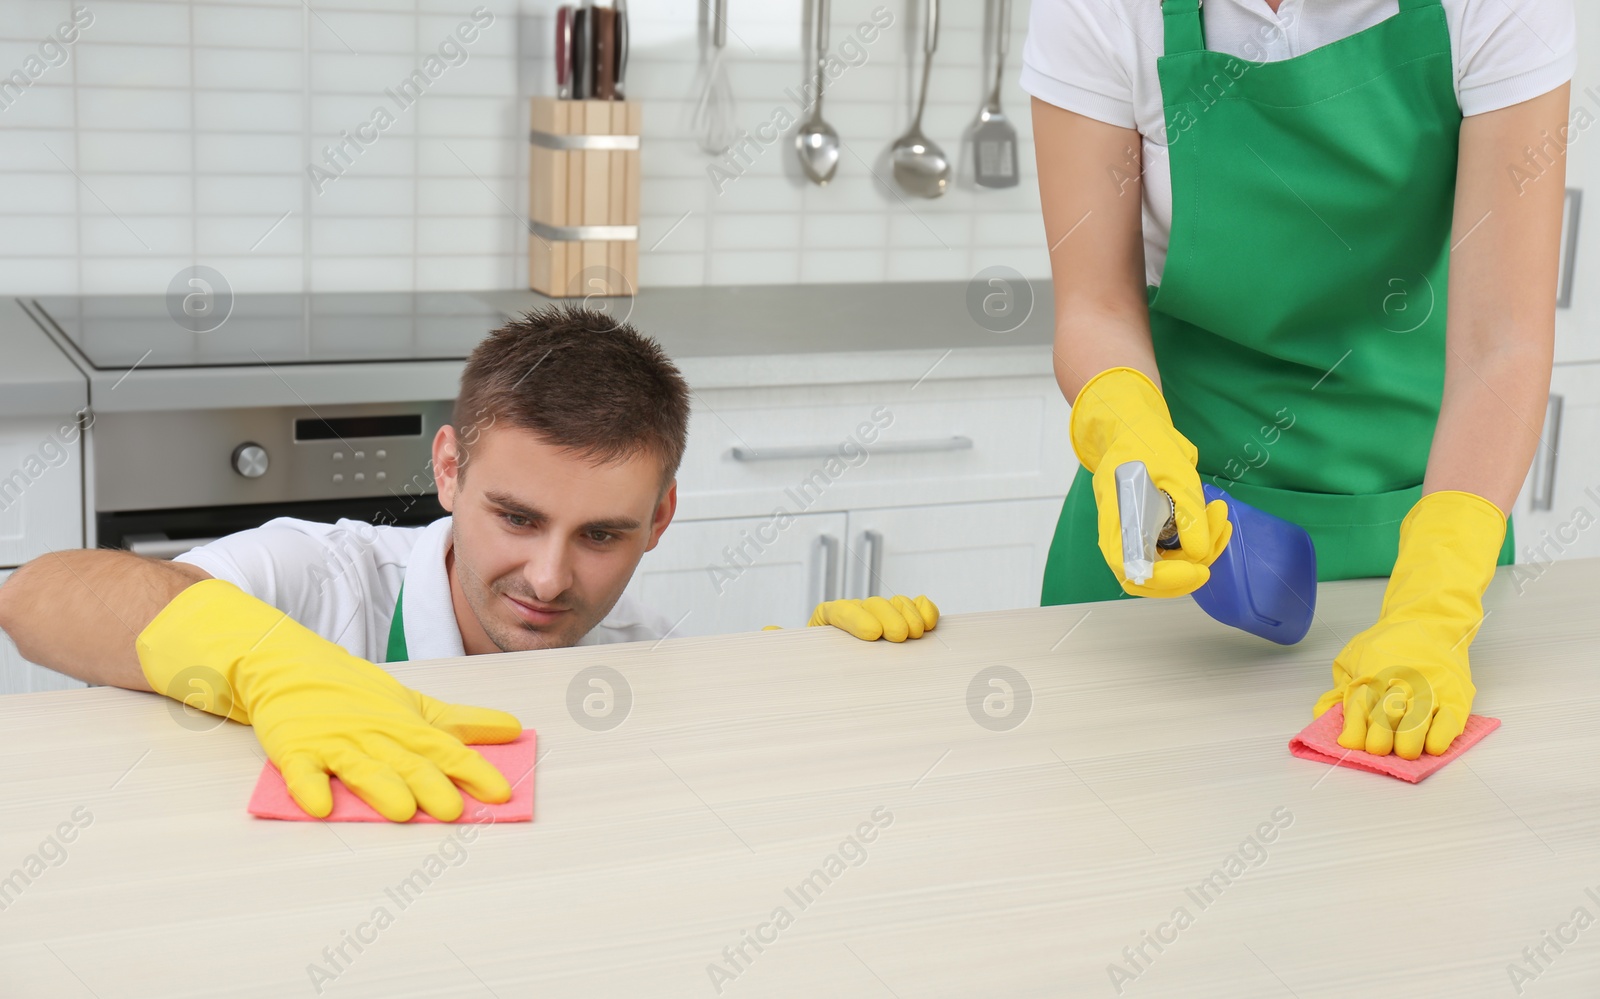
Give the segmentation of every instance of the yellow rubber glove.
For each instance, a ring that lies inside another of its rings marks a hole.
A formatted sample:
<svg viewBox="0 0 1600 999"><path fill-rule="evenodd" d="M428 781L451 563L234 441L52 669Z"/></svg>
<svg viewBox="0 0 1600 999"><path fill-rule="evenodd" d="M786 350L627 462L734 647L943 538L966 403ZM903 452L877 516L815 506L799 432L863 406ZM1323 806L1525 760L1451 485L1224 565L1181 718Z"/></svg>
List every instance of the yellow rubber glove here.
<svg viewBox="0 0 1600 999"><path fill-rule="evenodd" d="M1424 752L1441 755L1462 731L1470 714L1475 693L1467 651L1483 620L1482 596L1493 576L1506 531L1506 517L1491 501L1469 492L1443 491L1423 496L1402 521L1398 555L1376 624L1351 640L1333 663L1334 687L1317 700L1314 717L1340 702L1344 707L1344 726L1338 741L1343 748L1416 760Z"/></svg>
<svg viewBox="0 0 1600 999"><path fill-rule="evenodd" d="M312 816L324 817L332 810L329 775L337 775L354 793L391 821L407 822L419 807L441 821L457 820L465 807L456 783L483 802L507 802L512 791L505 777L465 743L506 743L518 737L522 725L506 712L441 702L405 687L375 664L356 657L230 583L212 579L192 584L171 601L137 637L136 650L151 689L214 714L251 725L271 761L277 765L293 798ZM200 696L188 696L197 669L203 672Z"/></svg>
<svg viewBox="0 0 1600 999"><path fill-rule="evenodd" d="M1169 410L1158 389L1146 375L1132 368L1119 367L1101 372L1084 385L1071 409L1070 435L1077 457L1091 473L1098 515L1099 548L1125 592L1139 596L1172 597L1187 595L1207 583L1210 565L1221 554L1231 534L1225 502L1218 500L1206 505L1197 468L1198 450L1173 427ZM1142 460L1154 485L1168 493L1174 502L1180 549L1159 550L1153 576L1144 585L1126 582L1115 471L1123 463Z"/></svg>
<svg viewBox="0 0 1600 999"><path fill-rule="evenodd" d="M843 599L819 603L808 623L807 627L830 626L838 628L861 640L874 641L881 638L895 643L921 638L925 632L935 628L939 619L939 610L928 597L919 594L914 600L901 594L887 599L875 595L863 600Z"/></svg>

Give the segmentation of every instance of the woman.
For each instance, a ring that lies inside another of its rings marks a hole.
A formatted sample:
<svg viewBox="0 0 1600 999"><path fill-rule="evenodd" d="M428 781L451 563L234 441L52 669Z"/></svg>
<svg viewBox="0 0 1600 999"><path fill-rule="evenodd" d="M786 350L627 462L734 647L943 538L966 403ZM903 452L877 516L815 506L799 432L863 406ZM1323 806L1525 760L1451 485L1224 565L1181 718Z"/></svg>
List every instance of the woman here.
<svg viewBox="0 0 1600 999"><path fill-rule="evenodd" d="M1343 648L1315 714L1343 705L1342 746L1410 758L1445 752L1468 718L1474 693L1466 651L1483 618L1482 597L1496 565L1512 561L1508 514L1537 447L1548 393L1573 41L1572 0L1208 0L1034 0L1021 82L1033 96L1034 132L1056 303L1055 377L1072 405L1071 438L1082 465L1064 505L1045 574L1044 604L1189 593L1201 586L1231 533L1222 502L1203 503L1202 479L1247 503L1306 527L1317 546L1319 579L1390 576L1379 620ZM1181 548L1164 554L1147 584L1123 582L1113 470L1138 459L1174 500Z"/></svg>

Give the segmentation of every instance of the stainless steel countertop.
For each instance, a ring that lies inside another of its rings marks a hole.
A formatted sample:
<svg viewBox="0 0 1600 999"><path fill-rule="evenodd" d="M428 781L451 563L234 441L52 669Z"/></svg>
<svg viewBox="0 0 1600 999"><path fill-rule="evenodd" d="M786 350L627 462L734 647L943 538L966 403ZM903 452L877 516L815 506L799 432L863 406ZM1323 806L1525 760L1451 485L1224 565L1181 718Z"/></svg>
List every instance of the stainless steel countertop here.
<svg viewBox="0 0 1600 999"><path fill-rule="evenodd" d="M1026 320L1009 332L992 332L974 319L968 304L969 285L957 282L644 288L635 299L594 299L591 303L620 315L662 344L696 389L1048 374L1053 305L1048 281L1036 280L1027 289L1034 298ZM89 394L97 412L412 401L454 398L462 361L419 361L92 371ZM14 302L6 305L7 324L0 325L0 355L9 357L17 343L38 354L58 350ZM553 302L531 291L473 292L509 316Z"/></svg>
<svg viewBox="0 0 1600 999"><path fill-rule="evenodd" d="M88 403L88 386L82 374L13 299L0 300L0 419L35 417L68 418Z"/></svg>

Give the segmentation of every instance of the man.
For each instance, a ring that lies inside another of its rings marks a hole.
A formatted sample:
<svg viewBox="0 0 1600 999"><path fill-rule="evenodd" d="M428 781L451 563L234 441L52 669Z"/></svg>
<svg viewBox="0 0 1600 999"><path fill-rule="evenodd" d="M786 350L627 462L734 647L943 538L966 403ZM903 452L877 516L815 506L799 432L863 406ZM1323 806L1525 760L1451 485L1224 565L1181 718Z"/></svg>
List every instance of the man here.
<svg viewBox="0 0 1600 999"><path fill-rule="evenodd" d="M642 555L656 546L676 510L676 473L688 436L689 388L657 344L600 313L549 307L493 331L467 359L451 425L438 429L431 467L441 505L453 515L417 529L344 521L331 525L281 518L163 562L118 551L86 550L51 553L21 567L0 591L0 623L27 659L89 682L157 692L251 726L297 802L315 817L330 813L330 774L392 821L408 821L418 809L450 822L464 809L457 785L485 802L509 800L506 779L465 743L506 743L521 734L518 719L501 711L435 701L398 683L374 663L662 638L670 625L623 593ZM835 624L862 639L918 637L938 621L931 601L898 598L824 603L811 623Z"/></svg>

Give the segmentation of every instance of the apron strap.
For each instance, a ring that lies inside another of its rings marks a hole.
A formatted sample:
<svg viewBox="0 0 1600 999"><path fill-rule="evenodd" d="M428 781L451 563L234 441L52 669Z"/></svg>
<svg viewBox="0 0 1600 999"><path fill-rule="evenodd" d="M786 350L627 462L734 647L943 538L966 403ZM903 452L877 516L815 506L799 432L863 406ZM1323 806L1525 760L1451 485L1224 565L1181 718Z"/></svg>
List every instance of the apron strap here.
<svg viewBox="0 0 1600 999"><path fill-rule="evenodd" d="M395 605L386 647L385 662L401 662L409 659L405 636L403 617L403 583Z"/></svg>
<svg viewBox="0 0 1600 999"><path fill-rule="evenodd" d="M1205 50L1205 46L1201 14L1201 0L1161 0L1165 41L1164 50L1166 55Z"/></svg>
<svg viewBox="0 0 1600 999"><path fill-rule="evenodd" d="M1399 0L1399 10L1402 12L1432 7L1437 7L1442 6L1442 0Z"/></svg>

